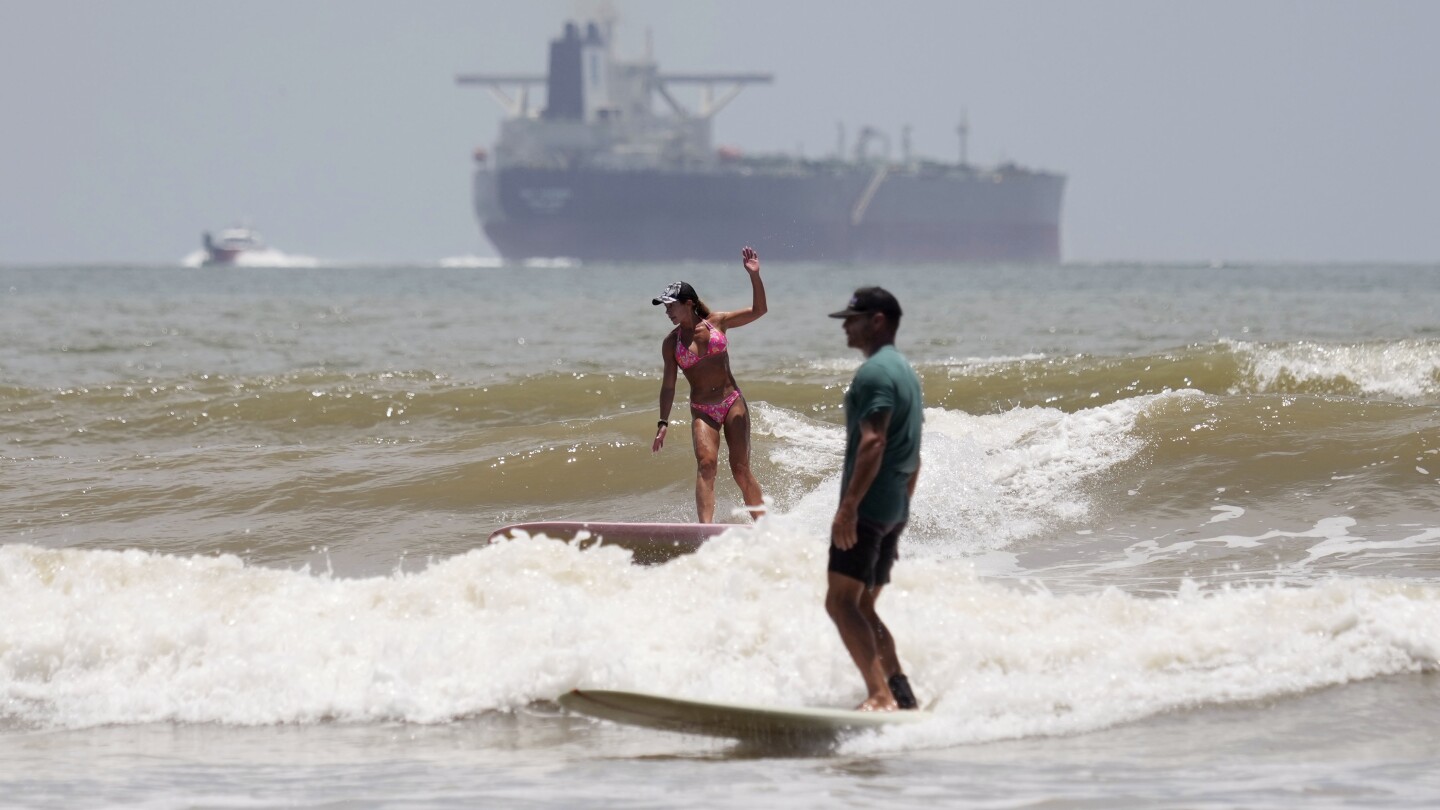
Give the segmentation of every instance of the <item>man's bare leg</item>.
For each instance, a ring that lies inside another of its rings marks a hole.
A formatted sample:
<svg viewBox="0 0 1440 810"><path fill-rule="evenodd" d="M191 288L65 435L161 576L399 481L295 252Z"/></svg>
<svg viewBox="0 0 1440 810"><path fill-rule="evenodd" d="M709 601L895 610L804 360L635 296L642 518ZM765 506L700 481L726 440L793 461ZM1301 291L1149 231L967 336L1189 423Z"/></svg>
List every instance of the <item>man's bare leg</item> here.
<svg viewBox="0 0 1440 810"><path fill-rule="evenodd" d="M859 604L860 609L875 632L877 652L886 678L901 671L893 637L886 626L875 611L875 603L884 586L878 586L872 589L863 589Z"/></svg>
<svg viewBox="0 0 1440 810"><path fill-rule="evenodd" d="M832 571L828 573L828 589L826 599L826 609L836 626L842 641L865 682L868 697L858 708L863 711L892 711L899 708L887 685L888 673L882 660L880 639L875 627L867 616L862 604L866 589L865 583ZM873 595L870 600L869 614L873 616ZM890 645L890 656L894 656L893 641Z"/></svg>
<svg viewBox="0 0 1440 810"><path fill-rule="evenodd" d="M860 605L876 634L878 654L889 687L899 709L917 709L918 705L908 681L903 672L897 653L893 636L875 611L875 603L883 586L864 591Z"/></svg>

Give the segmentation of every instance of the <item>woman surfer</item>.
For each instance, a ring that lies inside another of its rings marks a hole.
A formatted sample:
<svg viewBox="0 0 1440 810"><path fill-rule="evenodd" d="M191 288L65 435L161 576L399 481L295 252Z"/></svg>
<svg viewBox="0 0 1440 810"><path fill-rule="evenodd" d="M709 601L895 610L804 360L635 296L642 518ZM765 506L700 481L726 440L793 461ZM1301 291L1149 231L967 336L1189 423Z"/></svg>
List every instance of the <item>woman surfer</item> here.
<svg viewBox="0 0 1440 810"><path fill-rule="evenodd" d="M750 469L750 418L747 405L730 370L727 330L751 323L766 314L767 308L758 255L750 246L742 250L742 260L752 285L752 303L748 308L727 312L711 312L688 282L678 281L669 285L651 303L665 306L665 314L676 326L662 342L664 374L660 396L660 418L651 451L658 452L665 442L674 398L678 367L690 383L691 434L697 462L696 503L699 523L713 523L715 504L714 486L718 465L719 442L722 431L728 448L730 468L753 518L763 513L763 494Z"/></svg>

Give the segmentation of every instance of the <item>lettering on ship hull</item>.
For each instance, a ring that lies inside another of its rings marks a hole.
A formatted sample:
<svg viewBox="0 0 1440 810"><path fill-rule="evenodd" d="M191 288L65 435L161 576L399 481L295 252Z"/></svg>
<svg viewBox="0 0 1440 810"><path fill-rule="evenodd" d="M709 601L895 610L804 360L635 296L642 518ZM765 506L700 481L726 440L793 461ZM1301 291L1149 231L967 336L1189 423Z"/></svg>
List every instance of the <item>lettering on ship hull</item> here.
<svg viewBox="0 0 1440 810"><path fill-rule="evenodd" d="M558 213L564 209L572 196L572 190L568 188L524 188L519 190L519 197L529 210L535 213L545 215L552 215Z"/></svg>

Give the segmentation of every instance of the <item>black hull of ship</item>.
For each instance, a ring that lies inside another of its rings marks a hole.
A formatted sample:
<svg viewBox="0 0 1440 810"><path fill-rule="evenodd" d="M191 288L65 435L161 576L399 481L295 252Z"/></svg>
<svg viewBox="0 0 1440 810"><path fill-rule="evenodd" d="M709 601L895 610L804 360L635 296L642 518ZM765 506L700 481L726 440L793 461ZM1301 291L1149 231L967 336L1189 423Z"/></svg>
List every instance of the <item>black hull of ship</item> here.
<svg viewBox="0 0 1440 810"><path fill-rule="evenodd" d="M568 257L590 262L714 260L732 257L744 245L754 245L766 259L803 261L966 262L1056 263L1061 255L1059 218L1064 177L1033 172L960 177L910 174L877 177L873 171L856 169L804 174L737 170L713 172L620 171L514 168L501 170L479 169L475 179L476 206L486 235L505 259Z"/></svg>

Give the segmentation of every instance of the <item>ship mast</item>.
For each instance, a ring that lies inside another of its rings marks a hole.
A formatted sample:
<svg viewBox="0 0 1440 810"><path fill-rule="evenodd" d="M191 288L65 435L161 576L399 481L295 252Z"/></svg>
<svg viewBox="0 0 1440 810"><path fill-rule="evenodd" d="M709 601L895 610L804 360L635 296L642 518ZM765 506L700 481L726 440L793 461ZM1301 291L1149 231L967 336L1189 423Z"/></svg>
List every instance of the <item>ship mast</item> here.
<svg viewBox="0 0 1440 810"><path fill-rule="evenodd" d="M961 119L956 129L959 140L959 165L964 166L968 165L968 138L969 134L968 115L966 110L962 108L961 115Z"/></svg>

